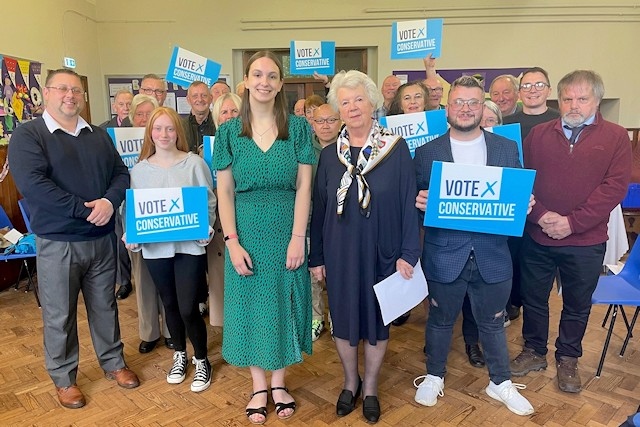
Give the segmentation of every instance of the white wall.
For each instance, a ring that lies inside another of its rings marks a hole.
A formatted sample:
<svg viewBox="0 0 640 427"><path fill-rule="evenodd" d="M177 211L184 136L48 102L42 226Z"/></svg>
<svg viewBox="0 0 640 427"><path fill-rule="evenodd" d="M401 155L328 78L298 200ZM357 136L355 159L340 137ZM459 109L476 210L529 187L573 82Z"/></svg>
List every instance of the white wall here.
<svg viewBox="0 0 640 427"><path fill-rule="evenodd" d="M604 0L565 0L560 6L553 0L542 1L462 0L457 2L414 0L392 2L387 0L325 0L321 2L306 0L281 0L274 2L251 0L236 2L225 0L95 0L91 2L80 0L27 0L20 6L38 31L6 44L1 53L45 62L45 68L58 68L64 55L76 58L79 72L89 76L94 123L107 118L105 75L158 73L165 74L172 46L178 45L224 64L221 72L231 74L236 82L243 72L234 64L234 51L252 48L287 48L290 40L335 40L338 46L374 47L378 49L369 74L378 82L395 69L421 69L422 61L389 61L390 27L392 21L440 17L445 19L443 56L438 62L438 68L483 68L541 66L549 71L553 86L567 72L579 68L594 69L602 75L606 89L606 116L626 127L640 127L640 86L635 78L635 70L640 70L640 57L637 48L640 37L640 11L635 0L618 0L612 7Z"/></svg>

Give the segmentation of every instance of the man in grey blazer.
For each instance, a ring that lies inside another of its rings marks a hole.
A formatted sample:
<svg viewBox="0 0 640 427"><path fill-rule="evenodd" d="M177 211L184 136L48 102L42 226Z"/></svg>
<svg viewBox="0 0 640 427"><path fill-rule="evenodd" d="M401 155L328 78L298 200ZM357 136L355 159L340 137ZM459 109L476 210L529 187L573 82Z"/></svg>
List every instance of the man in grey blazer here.
<svg viewBox="0 0 640 427"><path fill-rule="evenodd" d="M426 331L427 374L413 381L417 388L415 401L426 406L435 406L438 396L444 396L444 379L454 324L460 312L466 294L468 294L474 316L478 325L480 342L484 350L490 381L486 391L489 396L505 404L509 410L519 415L528 415L534 412L533 406L517 391L520 386L512 383L505 335L503 326L505 305L511 291L512 266L506 236L426 227L421 265L429 284L429 297L430 308ZM484 100L484 91L480 83L472 76L463 76L454 81L451 87L446 108L450 130L444 135L416 149L415 161L419 193L415 205L425 211L431 171L433 161L520 168L516 143L480 129ZM417 381L423 378L418 386Z"/></svg>

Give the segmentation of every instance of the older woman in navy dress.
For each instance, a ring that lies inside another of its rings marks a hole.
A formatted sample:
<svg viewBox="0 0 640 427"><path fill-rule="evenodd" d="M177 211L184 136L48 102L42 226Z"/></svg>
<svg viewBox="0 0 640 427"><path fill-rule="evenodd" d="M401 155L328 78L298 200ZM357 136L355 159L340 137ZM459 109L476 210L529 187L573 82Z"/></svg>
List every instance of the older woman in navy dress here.
<svg viewBox="0 0 640 427"><path fill-rule="evenodd" d="M420 254L418 211L414 208L416 185L414 168L408 148L404 140L381 126L372 117L379 99L379 93L373 81L363 73L354 70L339 73L333 79L328 100L340 114L345 124L340 133L337 142L326 147L321 153L315 183L311 233L310 270L318 280L326 278L330 310L333 321L335 342L344 370L345 384L336 406L337 416L344 416L351 412L361 391L363 395L363 414L370 423L377 422L381 413L377 397L378 377L389 338L389 328L383 324L380 309L373 290L373 285L397 271L409 279ZM358 344L364 341L364 382L360 378L358 367Z"/></svg>

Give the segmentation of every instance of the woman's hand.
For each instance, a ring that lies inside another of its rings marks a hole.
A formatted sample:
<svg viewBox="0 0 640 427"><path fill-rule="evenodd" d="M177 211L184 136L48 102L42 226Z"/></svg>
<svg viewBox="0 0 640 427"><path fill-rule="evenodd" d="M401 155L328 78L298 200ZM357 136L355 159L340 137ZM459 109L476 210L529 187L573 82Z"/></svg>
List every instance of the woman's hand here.
<svg viewBox="0 0 640 427"><path fill-rule="evenodd" d="M415 204L416 208L417 208L423 212L426 210L426 206L428 197L428 191L430 190L420 190L417 196L416 197L416 202Z"/></svg>
<svg viewBox="0 0 640 427"><path fill-rule="evenodd" d="M196 240L196 244L203 247L208 245L214 235L214 231L213 227L209 226L208 233L208 237L205 239L200 239Z"/></svg>
<svg viewBox="0 0 640 427"><path fill-rule="evenodd" d="M322 265L321 266L313 267L309 268L310 273L313 275L314 279L315 279L319 282L323 281L326 277L326 272L325 267L326 266Z"/></svg>
<svg viewBox="0 0 640 427"><path fill-rule="evenodd" d="M287 251L286 268L292 271L298 269L304 263L305 259L305 250L306 238L303 236L292 235Z"/></svg>
<svg viewBox="0 0 640 427"><path fill-rule="evenodd" d="M121 239L127 249L133 252L137 252L139 249L139 245L134 243L128 244L127 245L126 236L126 232L123 234Z"/></svg>
<svg viewBox="0 0 640 427"><path fill-rule="evenodd" d="M396 261L396 268L397 272L399 272L404 279L408 280L412 278L414 268L407 262L403 259L401 258Z"/></svg>
<svg viewBox="0 0 640 427"><path fill-rule="evenodd" d="M229 252L229 256L232 264L237 273L241 276L248 276L253 275L253 266L252 261L248 253L239 243L237 239L227 241L227 248Z"/></svg>

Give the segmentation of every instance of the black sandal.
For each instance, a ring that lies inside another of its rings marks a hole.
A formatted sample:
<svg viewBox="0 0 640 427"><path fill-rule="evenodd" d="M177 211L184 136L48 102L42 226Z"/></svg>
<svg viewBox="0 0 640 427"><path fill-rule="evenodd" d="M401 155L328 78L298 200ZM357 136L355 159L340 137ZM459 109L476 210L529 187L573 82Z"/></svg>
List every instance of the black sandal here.
<svg viewBox="0 0 640 427"><path fill-rule="evenodd" d="M246 414L249 420L253 424L261 425L266 422L267 414L267 410L266 406L256 408L246 408ZM250 417L255 414L263 415L264 419L262 422L256 422ZM251 394L251 399L257 394L268 393L268 390L261 390L255 392Z"/></svg>
<svg viewBox="0 0 640 427"><path fill-rule="evenodd" d="M293 402L285 403L279 402L275 402L275 409L277 417L282 420L290 418L295 412L296 406L296 401L291 401ZM279 413L286 409L292 409L292 413L287 416L281 416ZM272 393L274 389L275 390L282 390L289 393L289 390L285 387L271 387Z"/></svg>

